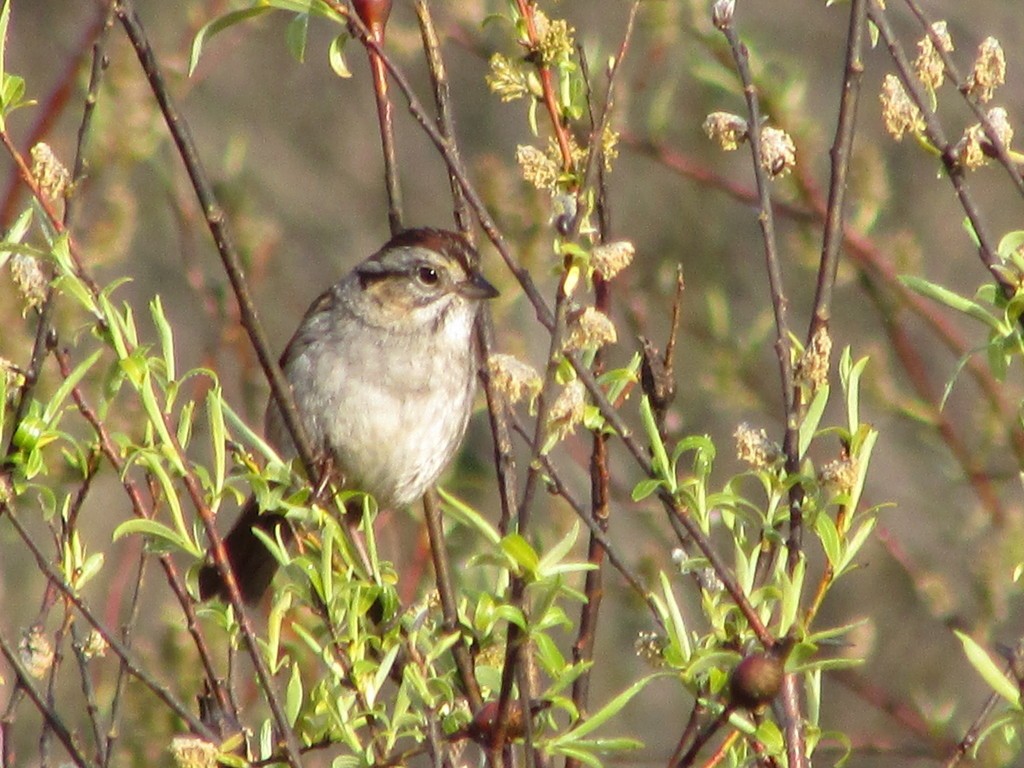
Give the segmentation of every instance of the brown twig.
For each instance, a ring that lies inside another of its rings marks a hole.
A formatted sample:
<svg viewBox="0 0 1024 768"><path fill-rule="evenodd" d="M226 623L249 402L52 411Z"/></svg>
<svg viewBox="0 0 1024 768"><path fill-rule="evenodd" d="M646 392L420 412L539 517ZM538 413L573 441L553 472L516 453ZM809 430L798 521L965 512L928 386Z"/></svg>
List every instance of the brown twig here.
<svg viewBox="0 0 1024 768"><path fill-rule="evenodd" d="M761 143L761 114L757 89L750 70L749 52L737 35L731 11L716 21L729 44L742 86L748 113L748 136L759 206L758 222L762 232L765 260L776 330L775 349L779 364L780 380L786 428L783 446L787 474L794 477L799 471L801 458L799 454L798 435L801 405L800 392L794 383L790 330L787 317L788 305L777 248L769 183L763 163ZM789 491L789 536L787 541L789 570L795 568L802 554L803 512L804 491L801 483L794 483Z"/></svg>
<svg viewBox="0 0 1024 768"><path fill-rule="evenodd" d="M867 0L851 0L844 78L839 103L838 121L831 152L831 176L825 217L822 249L810 326L807 335L808 345L821 328L827 330L831 313L831 300L838 270L840 252L845 230L845 213L844 204L848 176L852 155L860 87L864 66L862 58L865 38Z"/></svg>
<svg viewBox="0 0 1024 768"><path fill-rule="evenodd" d="M23 526L9 503L5 503L0 506L35 560L38 569L83 616L92 627L99 633L110 648L124 663L132 676L142 683L175 714L188 724L189 728L202 737L212 741L213 735L168 689L158 683L134 657L128 648L97 618L89 607L46 559L30 534Z"/></svg>
<svg viewBox="0 0 1024 768"><path fill-rule="evenodd" d="M401 186L399 177L394 130L393 106L388 95L387 73L378 50L371 48L366 48L371 70L384 163L385 181L388 199L388 217L391 234L395 235L403 230L403 220ZM387 20L390 10L390 3L368 4L374 11L384 11L378 17L367 22L369 31L378 47L384 46Z"/></svg>

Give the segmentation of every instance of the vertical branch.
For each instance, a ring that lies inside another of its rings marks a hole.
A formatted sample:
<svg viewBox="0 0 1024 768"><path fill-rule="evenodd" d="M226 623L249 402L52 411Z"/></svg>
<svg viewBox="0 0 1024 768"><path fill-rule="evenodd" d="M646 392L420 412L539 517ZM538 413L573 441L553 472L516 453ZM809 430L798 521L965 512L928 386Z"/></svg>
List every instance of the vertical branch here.
<svg viewBox="0 0 1024 768"><path fill-rule="evenodd" d="M388 215L390 230L393 235L403 231L403 220L401 190L397 162L393 118L393 107L388 94L387 72L378 49L384 44L386 26L391 10L391 0L356 0L353 5L378 47L366 49L371 69L384 164L386 189L388 197Z"/></svg>
<svg viewBox="0 0 1024 768"><path fill-rule="evenodd" d="M819 329L827 329L830 317L832 293L836 279L840 252L844 237L844 203L854 138L860 87L864 67L862 59L866 25L867 0L852 0L851 4L845 68L836 133L831 152L831 175L824 229L822 250L811 322L807 338L809 344Z"/></svg>
<svg viewBox="0 0 1024 768"><path fill-rule="evenodd" d="M728 41L742 85L749 116L749 142L759 205L758 221L762 231L765 259L776 330L776 353L778 358L786 426L784 445L787 473L795 474L799 471L798 438L799 399L794 382L790 331L787 316L788 300L785 294L775 234L773 212L768 180L764 166L761 144L761 116L757 91L750 71L748 50L736 33L731 10L716 16L716 24ZM790 494L790 533L787 545L790 554L789 567L794 567L800 555L803 523L802 506L804 493L800 485L794 485Z"/></svg>

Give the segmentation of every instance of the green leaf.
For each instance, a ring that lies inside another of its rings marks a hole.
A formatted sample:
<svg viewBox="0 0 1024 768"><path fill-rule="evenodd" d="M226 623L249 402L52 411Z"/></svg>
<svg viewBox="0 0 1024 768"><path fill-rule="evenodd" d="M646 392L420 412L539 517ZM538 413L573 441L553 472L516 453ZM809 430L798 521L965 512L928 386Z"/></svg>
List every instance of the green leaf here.
<svg viewBox="0 0 1024 768"><path fill-rule="evenodd" d="M631 494L632 501L641 501L657 491L657 490L666 485L662 480L651 478L645 478L636 484Z"/></svg>
<svg viewBox="0 0 1024 768"><path fill-rule="evenodd" d="M213 454L214 484L213 482L214 509L218 505L224 488L226 473L226 452L225 448L227 437L223 408L223 400L221 388L217 385L210 389L206 398L208 422L210 429L210 438Z"/></svg>
<svg viewBox="0 0 1024 768"><path fill-rule="evenodd" d="M298 664L293 664L291 670L291 675L286 689L285 710L285 714L289 725L294 726L301 711L303 696L303 689L301 677Z"/></svg>
<svg viewBox="0 0 1024 768"><path fill-rule="evenodd" d="M74 369L58 388L47 404L41 419L50 427L55 426L55 420L66 398L77 385L102 354L103 350L101 349L94 352Z"/></svg>
<svg viewBox="0 0 1024 768"><path fill-rule="evenodd" d="M160 338L160 346L165 367L165 373L168 380L176 379L176 373L174 357L174 345L172 329L164 313L160 297L156 296L151 302L150 308L155 327Z"/></svg>
<svg viewBox="0 0 1024 768"><path fill-rule="evenodd" d="M535 550L521 535L514 533L506 536L501 542L501 549L509 558L523 570L532 574L536 573L539 562L539 558Z"/></svg>
<svg viewBox="0 0 1024 768"><path fill-rule="evenodd" d="M301 64L305 62L305 55L308 36L309 20L309 13L298 13L287 26L285 36L287 49L296 61Z"/></svg>
<svg viewBox="0 0 1024 768"><path fill-rule="evenodd" d="M954 630L955 635L959 638L963 646L967 659L992 690L1007 701L1010 705L1019 710L1021 709L1021 694L1018 688L994 662L987 651L966 634L958 630Z"/></svg>
<svg viewBox="0 0 1024 768"><path fill-rule="evenodd" d="M808 407L806 415L799 429L798 451L800 458L804 456L816 432L828 401L830 390L829 385L823 385L816 391L812 400Z"/></svg>
<svg viewBox="0 0 1024 768"><path fill-rule="evenodd" d="M343 32L334 38L329 46L328 55L329 64L333 72L340 78L351 78L352 74L347 64L344 54L344 48L349 38L348 34Z"/></svg>
<svg viewBox="0 0 1024 768"><path fill-rule="evenodd" d="M193 75L203 48L208 40L224 30L242 22L265 14L274 9L265 5L258 5L250 8L229 12L210 21L200 29L193 40L189 59L188 76Z"/></svg>
<svg viewBox="0 0 1024 768"><path fill-rule="evenodd" d="M128 535L140 534L157 541L161 541L168 545L167 550L181 550L192 552L196 549L189 540L184 539L177 533L165 525L156 521L147 519L131 519L120 524L112 534L112 540L116 541Z"/></svg>
<svg viewBox="0 0 1024 768"><path fill-rule="evenodd" d="M578 539L580 530L580 524L577 519L569 531L552 547L543 555L538 564L538 572L543 575L550 575L550 571L558 566L563 558L570 552Z"/></svg>
<svg viewBox="0 0 1024 768"><path fill-rule="evenodd" d="M815 529L818 535L827 558L833 568L837 568L842 556L842 545L839 534L834 522L829 515L823 512L815 518Z"/></svg>
<svg viewBox="0 0 1024 768"><path fill-rule="evenodd" d="M665 572L659 573L666 610L670 619L666 627L671 641L678 649L681 657L680 661L684 664L689 662L693 652L686 626L669 580Z"/></svg>
<svg viewBox="0 0 1024 768"><path fill-rule="evenodd" d="M653 455L653 470L657 478L664 480L669 491L674 493L676 489L676 479L663 442L658 430L649 398L645 395L641 398L640 409L643 424Z"/></svg>
<svg viewBox="0 0 1024 768"><path fill-rule="evenodd" d="M552 742L574 742L598 728L618 713L652 680L660 675L649 675L639 680L614 698L607 704L595 713L584 722L556 739Z"/></svg>
<svg viewBox="0 0 1024 768"><path fill-rule="evenodd" d="M0 245L0 269L4 266L12 253L15 252L17 246L21 246L22 241L29 230L31 224L33 212L33 208L29 207L22 212L8 231L4 234L3 241Z"/></svg>
<svg viewBox="0 0 1024 768"><path fill-rule="evenodd" d="M860 379L868 362L868 357L861 357L856 363L852 363L849 347L844 349L840 368L841 380L845 391L846 397L848 428L851 433L856 433L860 423L859 410L859 397Z"/></svg>
<svg viewBox="0 0 1024 768"><path fill-rule="evenodd" d="M501 536L497 529L478 512L466 503L439 487L438 492L445 506L445 512L451 517L484 536L491 545L497 546L501 540Z"/></svg>
<svg viewBox="0 0 1024 768"><path fill-rule="evenodd" d="M908 275L899 276L899 281L912 290L924 296L969 316L985 324L994 331L1002 335L1004 330L1003 323L980 305L948 289L916 276Z"/></svg>

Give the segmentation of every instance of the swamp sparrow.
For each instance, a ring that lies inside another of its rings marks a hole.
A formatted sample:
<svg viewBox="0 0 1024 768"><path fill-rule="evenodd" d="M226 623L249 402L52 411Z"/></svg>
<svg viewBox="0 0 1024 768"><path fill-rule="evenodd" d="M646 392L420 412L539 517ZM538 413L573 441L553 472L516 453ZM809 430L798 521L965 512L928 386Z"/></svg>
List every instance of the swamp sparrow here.
<svg viewBox="0 0 1024 768"><path fill-rule="evenodd" d="M497 290L477 271L477 256L463 236L429 228L401 232L312 303L282 355L281 364L312 447L344 487L370 493L383 508L401 506L416 500L433 484L461 444L470 413L479 363L472 330L482 301L497 296ZM272 535L285 521L281 514L261 514L254 498L249 499L225 540L229 561L245 602L256 602L269 585L278 563L254 532L255 528ZM265 414L265 430L270 443L285 459L296 453L276 402L272 398ZM227 597L227 587L215 565L207 563L198 575L201 598Z"/></svg>

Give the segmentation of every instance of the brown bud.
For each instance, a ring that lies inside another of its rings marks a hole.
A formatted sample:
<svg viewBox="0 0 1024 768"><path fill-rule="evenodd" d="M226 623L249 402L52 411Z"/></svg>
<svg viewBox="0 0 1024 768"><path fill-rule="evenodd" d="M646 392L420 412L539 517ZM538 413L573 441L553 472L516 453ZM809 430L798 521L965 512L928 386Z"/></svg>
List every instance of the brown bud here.
<svg viewBox="0 0 1024 768"><path fill-rule="evenodd" d="M778 695L783 681L785 661L774 654L764 654L760 653L745 657L733 671L730 680L730 697L733 706L756 710L764 708Z"/></svg>
<svg viewBox="0 0 1024 768"><path fill-rule="evenodd" d="M352 4L359 17L368 28L375 39L379 41L383 39L385 29L391 10L392 4L391 0L353 0Z"/></svg>

